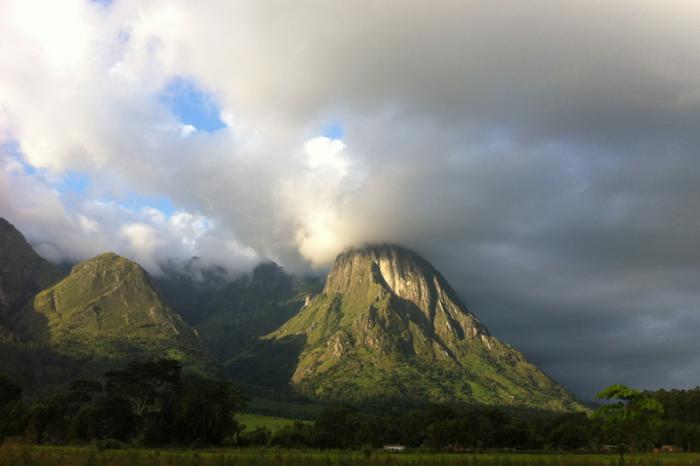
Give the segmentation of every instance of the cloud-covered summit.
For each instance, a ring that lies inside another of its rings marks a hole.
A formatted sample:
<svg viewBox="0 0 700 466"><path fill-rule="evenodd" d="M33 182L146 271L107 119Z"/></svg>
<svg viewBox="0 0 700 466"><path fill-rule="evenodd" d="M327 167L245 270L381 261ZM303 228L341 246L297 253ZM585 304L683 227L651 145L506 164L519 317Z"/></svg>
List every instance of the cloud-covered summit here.
<svg viewBox="0 0 700 466"><path fill-rule="evenodd" d="M159 1L115 0L111 2L0 0L0 214L19 226L47 258L76 260L113 249L156 271L163 260L195 256L238 272L263 259L274 259L293 271L325 266L344 247L363 242L393 241L417 249L448 275L472 308L500 338L515 344L539 365L586 397L603 385L618 381L646 387L696 385L698 312L700 173L697 129L700 118L700 10L693 1L444 2L404 1L369 2ZM212 126L177 109L182 90L200 96Z"/></svg>

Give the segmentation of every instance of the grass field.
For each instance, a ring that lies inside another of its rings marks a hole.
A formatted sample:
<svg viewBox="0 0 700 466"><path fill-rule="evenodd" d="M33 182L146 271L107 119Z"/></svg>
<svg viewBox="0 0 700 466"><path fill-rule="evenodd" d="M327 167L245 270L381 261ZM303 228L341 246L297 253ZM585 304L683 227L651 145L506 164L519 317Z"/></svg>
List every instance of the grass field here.
<svg viewBox="0 0 700 466"><path fill-rule="evenodd" d="M315 420L324 410L327 406L323 404L273 400L257 397L253 397L248 401L247 412L261 415L303 420Z"/></svg>
<svg viewBox="0 0 700 466"><path fill-rule="evenodd" d="M257 466L268 465L291 466L347 466L372 465L453 466L461 465L470 466L557 466L600 466L617 464L617 457L610 455L505 454L471 454L409 453L391 454L380 452L355 452L303 451L268 449L221 449L193 451L189 450L165 450L143 449L98 451L89 447L38 447L13 444L0 445L0 466ZM700 465L700 454L643 454L628 456L626 466L675 466Z"/></svg>
<svg viewBox="0 0 700 466"><path fill-rule="evenodd" d="M298 420L271 416L244 413L236 415L236 420L241 424L245 426L246 430L253 430L260 427L267 428L273 433L283 427L291 425Z"/></svg>

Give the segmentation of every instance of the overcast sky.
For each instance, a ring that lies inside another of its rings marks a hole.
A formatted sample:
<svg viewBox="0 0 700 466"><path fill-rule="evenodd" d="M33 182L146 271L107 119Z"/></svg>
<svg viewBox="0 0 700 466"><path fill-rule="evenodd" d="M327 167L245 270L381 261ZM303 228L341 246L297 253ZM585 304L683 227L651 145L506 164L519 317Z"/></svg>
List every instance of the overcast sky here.
<svg viewBox="0 0 700 466"><path fill-rule="evenodd" d="M522 350L529 358L584 399L613 382L642 388L693 387L700 384L700 15L697 0L364 1L45 0L0 0L0 214L17 225L47 259L76 261L110 249L135 259L155 274L164 260L196 256L240 274L264 258L274 260L293 272L322 271L345 246L386 240L414 248L441 269L471 308L496 336Z"/></svg>

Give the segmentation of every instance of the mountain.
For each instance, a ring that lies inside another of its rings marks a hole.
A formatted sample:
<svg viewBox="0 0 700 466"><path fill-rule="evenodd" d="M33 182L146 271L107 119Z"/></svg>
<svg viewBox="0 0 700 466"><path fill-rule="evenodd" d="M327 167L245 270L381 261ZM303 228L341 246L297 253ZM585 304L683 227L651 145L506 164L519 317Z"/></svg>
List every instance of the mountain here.
<svg viewBox="0 0 700 466"><path fill-rule="evenodd" d="M164 276L155 279L154 283L167 301L188 323L197 329L203 345L219 360L225 362L262 336L274 330L298 312L308 294L320 290L322 283L312 277L295 277L285 272L283 268L272 262L261 263L250 273L231 280L224 271L214 267L203 267L196 264L197 259L192 259L182 267L164 267Z"/></svg>
<svg viewBox="0 0 700 466"><path fill-rule="evenodd" d="M292 318L231 364L232 371L244 379L247 373L263 379L271 374L269 365L276 364L277 378L281 373L294 388L312 399L359 404L425 402L481 404L526 407L558 411L572 411L584 409L571 394L532 364L517 350L493 337L486 328L464 305L443 276L427 261L415 253L394 245L374 245L349 250L338 256L321 293L315 296ZM256 355L264 355L265 362L256 362Z"/></svg>
<svg viewBox="0 0 700 466"><path fill-rule="evenodd" d="M13 226L0 218L0 369L33 386L47 386L77 377L91 376L130 360L168 356L182 361L187 366L208 372L216 371L202 348L206 347L232 377L255 386L292 389L314 400L358 404L408 404L432 402L501 405L568 411L583 409L573 396L532 364L520 352L494 338L484 325L466 308L444 277L419 255L394 245L375 245L351 249L338 256L322 290L319 281L291 276L273 262L259 265L252 273L231 281L225 271L205 268L193 262L179 273L177 266L165 271L165 276L153 281L138 264L110 252L77 264L66 278L56 266L41 258Z"/></svg>
<svg viewBox="0 0 700 466"><path fill-rule="evenodd" d="M5 328L0 333L5 333L6 328L17 313L40 291L58 282L64 275L55 265L40 257L17 229L5 219L0 218L0 327Z"/></svg>
<svg viewBox="0 0 700 466"><path fill-rule="evenodd" d="M152 285L148 275L138 264L112 253L106 253L77 264L67 277L55 285L41 292L18 315L13 325L21 338L50 348L59 354L81 361L104 362L121 362L138 359L160 357L174 358L194 367L206 367L207 362L200 348L197 335L182 319L179 315L166 305Z"/></svg>
<svg viewBox="0 0 700 466"><path fill-rule="evenodd" d="M80 368L73 364L69 359L56 354L49 348L37 346L31 342L20 342L13 326L20 318L22 312L40 291L53 285L66 275L61 269L39 256L18 230L5 219L0 218L0 373L5 374L24 387L31 390L74 378L80 373Z"/></svg>

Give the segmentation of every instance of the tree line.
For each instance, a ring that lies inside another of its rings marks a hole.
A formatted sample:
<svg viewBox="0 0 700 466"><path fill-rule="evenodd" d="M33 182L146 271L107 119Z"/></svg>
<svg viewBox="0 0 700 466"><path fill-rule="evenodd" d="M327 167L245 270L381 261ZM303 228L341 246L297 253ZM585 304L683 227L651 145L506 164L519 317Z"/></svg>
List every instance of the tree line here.
<svg viewBox="0 0 700 466"><path fill-rule="evenodd" d="M561 414L526 411L517 411L484 407L461 409L445 406L432 406L418 409L400 410L395 409L382 414L367 415L354 408L345 407L327 408L314 424L298 422L272 432L263 428L242 432L238 441L243 445L270 445L294 448L377 448L387 444L400 444L407 447L462 451L505 450L539 451L602 452L646 451L662 445L675 445L686 451L700 451L700 389L647 392L639 392L620 385L613 385L599 394L600 398L618 401L601 406L593 413L573 413Z"/></svg>
<svg viewBox="0 0 700 466"><path fill-rule="evenodd" d="M23 401L21 388L0 374L0 438L19 437L25 441L40 444L60 444L99 441L126 442L144 445L219 445L236 434L239 428L233 416L245 406L245 396L227 381L216 380L192 373L183 373L180 363L174 360L163 359L155 361L133 362L123 369L106 372L103 381L76 380L65 390L38 397L30 402Z"/></svg>
<svg viewBox="0 0 700 466"><path fill-rule="evenodd" d="M102 380L76 380L65 389L31 399L22 399L22 389L6 377L0 374L0 440L11 437L38 444L101 443L105 445L125 443L148 446L178 445L192 447L209 445L272 446L295 448L345 449L376 448L392 442L410 447L461 451L500 450L599 451L615 445L631 450L644 451L663 444L677 445L687 451L700 451L700 389L639 392L617 385L601 393L601 397L616 399L617 403L603 405L596 413L579 413L559 414L480 407L466 408L435 406L407 409L391 408L370 414L351 407L328 407L312 422L299 422L271 431L265 428L245 429L236 422L235 415L245 408L246 396L229 382L183 371L179 362L163 359L155 361L132 362L122 369L106 372Z"/></svg>

